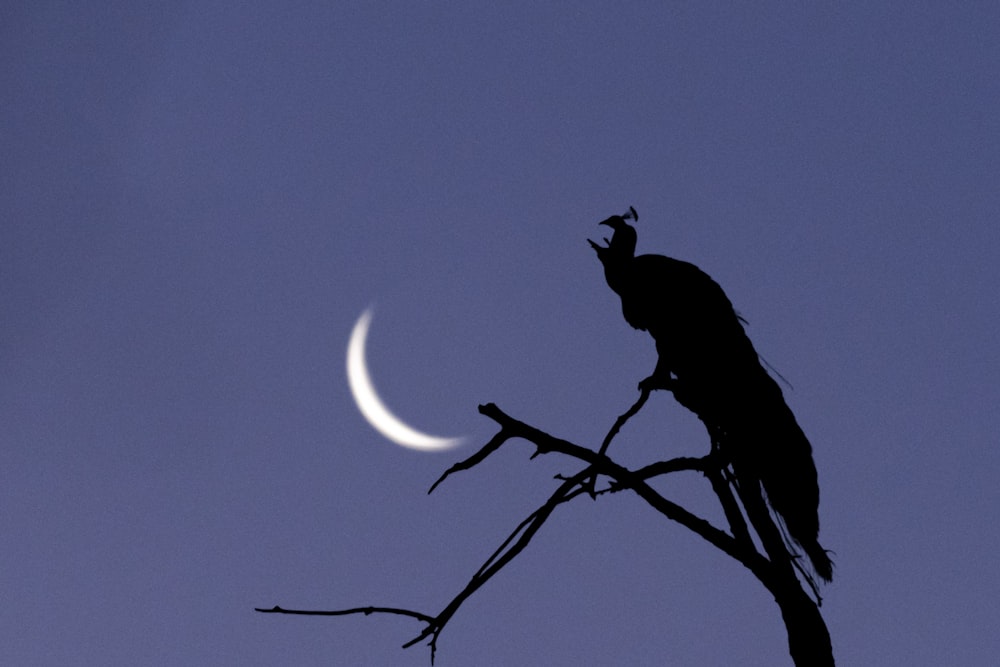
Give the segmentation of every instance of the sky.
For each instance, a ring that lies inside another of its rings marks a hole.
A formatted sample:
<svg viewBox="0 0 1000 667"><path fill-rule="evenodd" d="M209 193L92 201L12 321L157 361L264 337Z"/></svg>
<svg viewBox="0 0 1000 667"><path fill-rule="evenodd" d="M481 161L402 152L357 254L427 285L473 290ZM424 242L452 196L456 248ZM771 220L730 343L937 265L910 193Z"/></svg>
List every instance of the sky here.
<svg viewBox="0 0 1000 667"><path fill-rule="evenodd" d="M426 495L437 476L496 432L476 406L491 401L515 418L581 445L596 447L656 362L651 338L627 326L587 239L601 235L596 222L635 206L640 250L695 262L725 288L760 353L789 381L784 394L813 445L821 486L821 543L835 552L836 572L822 603L839 665L988 665L1000 654L998 475L1000 216L1000 7L994 3L310 2L194 3L6 3L0 11L0 652L4 664L428 665L427 648L400 649L422 626L403 617L311 618L257 614L253 607L332 609L373 604L437 613L522 519L580 465L517 442ZM560 507L524 554L468 601L440 636L436 665L791 665L778 608L750 572L630 496L619 494ZM347 385L344 354L353 324L371 306L368 365L382 400L411 427L467 442L442 454L412 451L385 440L358 412ZM694 417L660 393L621 432L610 453L628 466L707 451L707 438ZM717 522L706 481L690 473L659 484L666 496Z"/></svg>

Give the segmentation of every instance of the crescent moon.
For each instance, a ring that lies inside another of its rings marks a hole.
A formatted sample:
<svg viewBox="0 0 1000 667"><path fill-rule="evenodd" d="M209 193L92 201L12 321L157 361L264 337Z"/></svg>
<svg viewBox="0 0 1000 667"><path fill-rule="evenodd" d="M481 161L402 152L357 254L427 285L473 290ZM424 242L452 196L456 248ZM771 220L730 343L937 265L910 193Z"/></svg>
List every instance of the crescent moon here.
<svg viewBox="0 0 1000 667"><path fill-rule="evenodd" d="M377 431L390 440L402 446L423 451L440 451L461 444L463 438L449 438L432 436L421 432L409 426L389 411L377 394L367 368L365 350L367 337L373 313L371 308L364 311L352 330L347 349L347 374L349 386L359 410L365 418Z"/></svg>

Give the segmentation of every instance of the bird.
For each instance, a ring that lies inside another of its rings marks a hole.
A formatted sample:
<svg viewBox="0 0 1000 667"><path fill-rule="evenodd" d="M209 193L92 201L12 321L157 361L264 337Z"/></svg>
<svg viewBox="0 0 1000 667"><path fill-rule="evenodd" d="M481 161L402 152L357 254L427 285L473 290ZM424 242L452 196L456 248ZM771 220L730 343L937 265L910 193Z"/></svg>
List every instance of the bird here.
<svg viewBox="0 0 1000 667"><path fill-rule="evenodd" d="M815 572L826 582L832 579L833 562L819 543L819 485L811 445L784 398L780 387L764 367L744 327L745 320L737 313L725 292L710 276L691 263L662 255L648 254L636 256L637 232L627 221L639 219L632 206L626 214L611 216L598 224L610 227L614 235L602 245L587 239L602 264L608 285L620 297L624 318L631 327L651 334L659 357L653 372L638 385L641 390L665 389L704 423L712 442L732 465L737 485L760 485L769 505L785 527L785 534L807 554Z"/></svg>

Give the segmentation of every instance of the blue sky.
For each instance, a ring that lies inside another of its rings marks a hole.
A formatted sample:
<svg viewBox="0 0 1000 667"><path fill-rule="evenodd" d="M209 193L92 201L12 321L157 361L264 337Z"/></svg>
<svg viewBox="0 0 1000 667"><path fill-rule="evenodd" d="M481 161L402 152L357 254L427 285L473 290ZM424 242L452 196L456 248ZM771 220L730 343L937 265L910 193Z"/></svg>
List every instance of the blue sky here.
<svg viewBox="0 0 1000 667"><path fill-rule="evenodd" d="M573 464L559 459L529 461L530 446L514 443L482 466L425 493L441 472L494 433L475 406L492 401L513 416L582 445L596 446L656 362L651 339L627 327L587 240L606 216L636 206L640 249L697 263L726 289L761 354L794 386L785 395L813 444L821 483L821 543L836 552L837 571L822 605L840 664L990 664L997 654L997 446L998 215L1000 11L990 3L849 3L828 7L783 3L583 3L543 8L534 3L205 3L7 6L0 21L0 144L4 157L0 195L0 508L0 634L9 664L426 665L424 648L399 649L420 627L402 618L304 619L253 614L253 606L325 608L378 603L436 612ZM437 664L789 664L778 608L747 571L624 495L564 507L520 559L465 606L441 637ZM359 415L347 388L343 357L352 324L373 304L369 366L382 397L395 413L423 431L470 438L466 448L438 455L408 451L381 438ZM706 439L696 420L664 395L653 398L611 450L625 465L706 451ZM680 476L661 486L669 496L716 520L704 480Z"/></svg>

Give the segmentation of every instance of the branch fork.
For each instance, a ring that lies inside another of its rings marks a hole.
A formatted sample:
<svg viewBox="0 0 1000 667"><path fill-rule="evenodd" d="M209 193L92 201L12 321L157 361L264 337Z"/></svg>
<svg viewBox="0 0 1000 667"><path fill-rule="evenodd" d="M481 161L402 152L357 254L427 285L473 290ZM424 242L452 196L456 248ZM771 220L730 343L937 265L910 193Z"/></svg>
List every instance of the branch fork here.
<svg viewBox="0 0 1000 667"><path fill-rule="evenodd" d="M715 451L703 457L679 457L652 463L633 471L620 465L606 455L610 444L631 417L645 405L652 390L663 388L648 378L640 384L640 396L630 408L618 417L596 452L552 435L509 416L493 403L479 405L479 412L499 424L499 431L475 453L447 469L428 491L432 492L451 475L472 469L510 440L522 438L535 446L531 459L544 454L558 453L587 464L576 474L556 476L560 483L547 499L519 523L488 558L460 592L436 615L400 608L371 606L329 611L314 611L286 609L279 606L254 609L262 613L272 613L328 616L386 614L408 616L424 624L423 630L402 646L406 648L425 641L430 648L433 663L440 635L451 618L465 601L525 549L557 507L582 495L594 498L604 493L630 490L667 518L689 529L746 567L774 594L788 625L790 615L794 620L804 617L814 624L808 627L829 645L829 637L816 608L819 602L815 587L807 577L816 598L815 602L804 593L795 574L795 557L789 554L758 490L742 489L734 483L726 462ZM698 471L706 476L721 504L729 527L729 533L666 498L648 484L650 479L679 471ZM600 492L595 489L598 475L610 478L610 485ZM802 664L833 665L832 654L829 650L829 661L817 663L812 652ZM789 625L790 648L794 659L804 649L793 640ZM764 544L764 554L759 551L751 535L751 525ZM815 629L816 618L822 631Z"/></svg>

